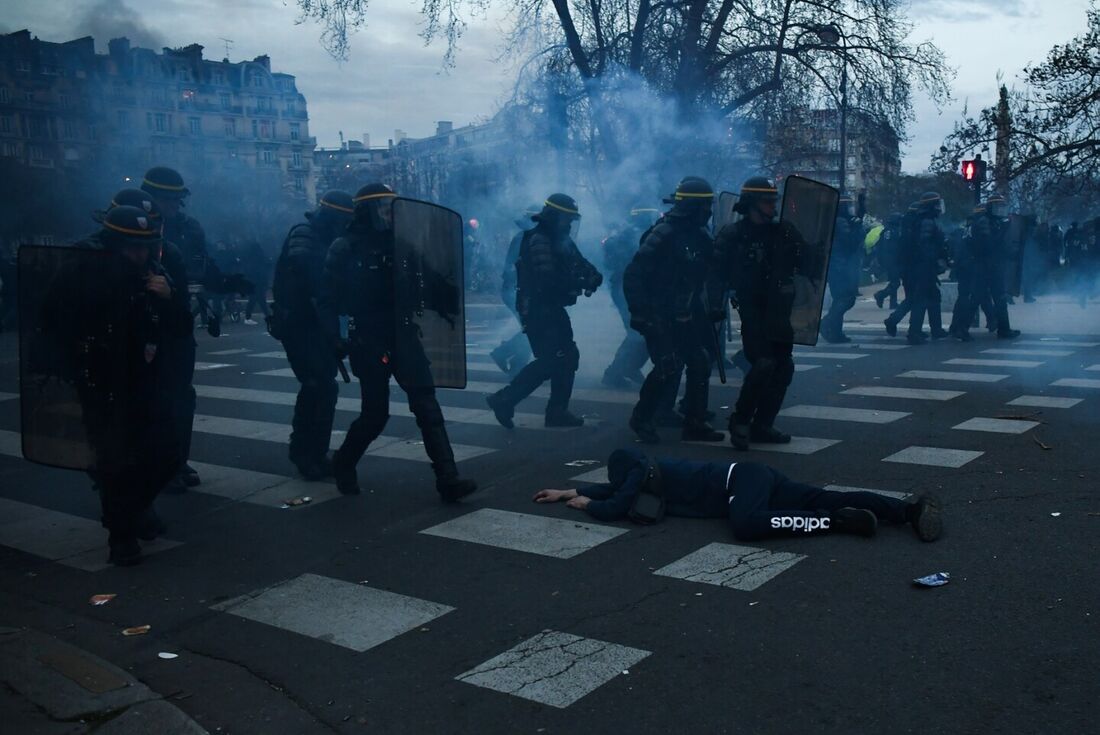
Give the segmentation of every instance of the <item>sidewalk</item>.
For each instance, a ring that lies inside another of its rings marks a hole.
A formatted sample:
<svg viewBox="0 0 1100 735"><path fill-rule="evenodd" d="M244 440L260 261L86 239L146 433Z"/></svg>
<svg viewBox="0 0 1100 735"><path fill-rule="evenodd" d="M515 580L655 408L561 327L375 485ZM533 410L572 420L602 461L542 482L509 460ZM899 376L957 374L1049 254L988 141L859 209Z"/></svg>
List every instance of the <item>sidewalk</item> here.
<svg viewBox="0 0 1100 735"><path fill-rule="evenodd" d="M85 733L100 735L205 735L206 731L181 711L126 672L100 658L51 636L30 629L0 628L0 717L4 731L24 735L73 735Z"/></svg>

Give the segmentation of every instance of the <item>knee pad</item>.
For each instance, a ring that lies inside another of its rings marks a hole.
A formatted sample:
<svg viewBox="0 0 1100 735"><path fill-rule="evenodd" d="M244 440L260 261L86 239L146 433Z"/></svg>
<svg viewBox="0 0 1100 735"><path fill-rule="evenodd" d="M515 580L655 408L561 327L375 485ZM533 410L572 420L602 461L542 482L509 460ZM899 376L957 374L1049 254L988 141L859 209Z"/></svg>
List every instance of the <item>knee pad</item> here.
<svg viewBox="0 0 1100 735"><path fill-rule="evenodd" d="M672 379L678 377L684 368L684 364L675 353L670 352L662 355L656 356L654 360L654 369L662 380Z"/></svg>

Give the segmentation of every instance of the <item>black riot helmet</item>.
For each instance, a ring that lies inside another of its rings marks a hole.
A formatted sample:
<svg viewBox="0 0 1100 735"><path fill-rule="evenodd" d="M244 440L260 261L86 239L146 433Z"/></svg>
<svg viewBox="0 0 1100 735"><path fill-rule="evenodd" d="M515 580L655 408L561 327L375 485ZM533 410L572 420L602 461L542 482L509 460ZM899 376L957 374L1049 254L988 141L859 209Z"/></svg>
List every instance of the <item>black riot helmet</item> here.
<svg viewBox="0 0 1100 735"><path fill-rule="evenodd" d="M553 193L545 200L542 209L531 218L540 225L548 228L557 235L575 234L574 228L579 222L581 217L578 206L573 198L563 193Z"/></svg>
<svg viewBox="0 0 1100 735"><path fill-rule="evenodd" d="M381 232L392 230L392 200L397 196L390 187L381 183L372 183L364 186L358 190L353 198L354 219L376 231Z"/></svg>
<svg viewBox="0 0 1100 735"><path fill-rule="evenodd" d="M770 221L774 218L776 206L778 199L778 191L774 182L762 176L757 176L747 179L741 186L738 200L734 210L747 217L755 211L763 221Z"/></svg>
<svg viewBox="0 0 1100 735"><path fill-rule="evenodd" d="M140 188L158 198L180 200L190 195L190 190L185 186L183 178L179 172L169 167L158 166L149 169L145 174Z"/></svg>
<svg viewBox="0 0 1100 735"><path fill-rule="evenodd" d="M306 214L307 219L320 227L334 232L344 230L353 219L355 212L355 204L351 195L346 192L338 190L329 190L322 195L315 210Z"/></svg>
<svg viewBox="0 0 1100 735"><path fill-rule="evenodd" d="M672 195L662 201L673 205L668 214L671 217L689 218L701 226L706 224L712 214L714 195L713 187L703 178L695 176L687 176L680 181Z"/></svg>
<svg viewBox="0 0 1100 735"><path fill-rule="evenodd" d="M135 207L145 212L155 226L160 227L163 223L163 217L159 206L154 197L144 190L133 188L121 189L114 195L106 209L93 212L92 218L96 221L102 223L110 210L122 206Z"/></svg>
<svg viewBox="0 0 1100 735"><path fill-rule="evenodd" d="M924 193L918 201L918 205L921 212L936 217L943 215L945 212L944 202L941 196L935 191L929 191Z"/></svg>
<svg viewBox="0 0 1100 735"><path fill-rule="evenodd" d="M153 257L158 253L162 243L161 226L159 219L155 221L146 210L134 206L120 205L109 209L103 218L100 240L106 249L125 254L129 259L142 262L149 257Z"/></svg>

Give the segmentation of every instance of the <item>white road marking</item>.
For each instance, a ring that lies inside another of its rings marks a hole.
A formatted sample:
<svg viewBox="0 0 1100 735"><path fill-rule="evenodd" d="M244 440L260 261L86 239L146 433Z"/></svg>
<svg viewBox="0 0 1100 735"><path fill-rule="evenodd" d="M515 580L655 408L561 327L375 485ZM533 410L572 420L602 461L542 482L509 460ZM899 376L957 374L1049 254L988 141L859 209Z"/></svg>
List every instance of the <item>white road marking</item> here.
<svg viewBox="0 0 1100 735"><path fill-rule="evenodd" d="M571 519L560 519L485 508L469 513L421 531L424 534L500 548L565 559L574 557L598 545L628 532L627 529L581 522Z"/></svg>
<svg viewBox="0 0 1100 735"><path fill-rule="evenodd" d="M774 552L765 549L713 542L690 554L655 571L655 575L720 586L748 592L753 591L802 560L806 556L787 552Z"/></svg>
<svg viewBox="0 0 1100 735"><path fill-rule="evenodd" d="M1009 360L983 359L959 358L954 358L946 361L942 364L953 365L988 367L1021 368L1035 368L1044 364L1043 362L1035 361Z"/></svg>
<svg viewBox="0 0 1100 735"><path fill-rule="evenodd" d="M1057 387L1068 387L1094 389L1100 389L1100 380L1094 379L1081 379L1065 378L1054 381L1051 385Z"/></svg>
<svg viewBox="0 0 1100 735"><path fill-rule="evenodd" d="M1000 419L992 418L976 417L959 424L951 428L958 430L1008 434L1021 434L1039 425L1039 422L1024 420Z"/></svg>
<svg viewBox="0 0 1100 735"><path fill-rule="evenodd" d="M965 395L963 391L906 388L883 386L860 386L840 392L846 395L923 400L946 401Z"/></svg>
<svg viewBox="0 0 1100 735"><path fill-rule="evenodd" d="M983 455L985 452L966 450L917 446L912 446L885 458L881 461L888 462L952 468L959 468Z"/></svg>
<svg viewBox="0 0 1100 735"><path fill-rule="evenodd" d="M912 370L901 374L897 377L905 378L967 382L982 382L991 383L1006 379L1008 375L993 374L987 373L955 372L938 371Z"/></svg>
<svg viewBox="0 0 1100 735"><path fill-rule="evenodd" d="M812 405L796 405L782 410L779 415L801 418L828 420L875 424L888 424L906 417L911 413L905 412L865 409Z"/></svg>
<svg viewBox="0 0 1100 735"><path fill-rule="evenodd" d="M1009 402L1006 405L1029 407L1054 408L1071 408L1082 402L1083 399L1077 398L1072 398L1048 396L1044 396L1024 395Z"/></svg>
<svg viewBox="0 0 1100 735"><path fill-rule="evenodd" d="M1064 357L1074 354L1074 350L1056 350L999 348L983 349L982 354L1007 355L1012 355L1026 357Z"/></svg>

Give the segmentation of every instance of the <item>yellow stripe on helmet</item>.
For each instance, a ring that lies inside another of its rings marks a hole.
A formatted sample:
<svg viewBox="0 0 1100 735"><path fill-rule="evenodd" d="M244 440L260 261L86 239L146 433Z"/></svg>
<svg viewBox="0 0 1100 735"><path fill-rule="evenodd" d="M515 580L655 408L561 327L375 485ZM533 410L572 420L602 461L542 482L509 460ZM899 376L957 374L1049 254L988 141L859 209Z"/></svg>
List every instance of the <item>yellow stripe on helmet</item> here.
<svg viewBox="0 0 1100 735"><path fill-rule="evenodd" d="M579 215L579 210L572 209L556 204L552 202L549 199L544 202L544 206L548 206L569 214Z"/></svg>
<svg viewBox="0 0 1100 735"><path fill-rule="evenodd" d="M392 192L385 192L383 193L378 193L360 196L353 199L353 202L358 203L364 201L389 197L397 197L396 193Z"/></svg>
<svg viewBox="0 0 1100 735"><path fill-rule="evenodd" d="M776 188L766 187L743 187L741 190L742 193L746 192L759 193L769 193L778 194L778 190Z"/></svg>
<svg viewBox="0 0 1100 735"><path fill-rule="evenodd" d="M714 192L704 193L676 192L674 195L674 199L699 198L697 199L707 198L711 199L714 198Z"/></svg>
<svg viewBox="0 0 1100 735"><path fill-rule="evenodd" d="M335 210L351 214L355 213L353 209L343 207L329 202L322 199L320 202L320 206L331 208Z"/></svg>
<svg viewBox="0 0 1100 735"><path fill-rule="evenodd" d="M143 183L155 188L172 191L183 191L187 188L183 185L177 186L158 183L143 177Z"/></svg>
<svg viewBox="0 0 1100 735"><path fill-rule="evenodd" d="M105 221L103 224L107 228L120 233L132 235L149 236L154 236L157 234L155 230L136 230L115 225Z"/></svg>

